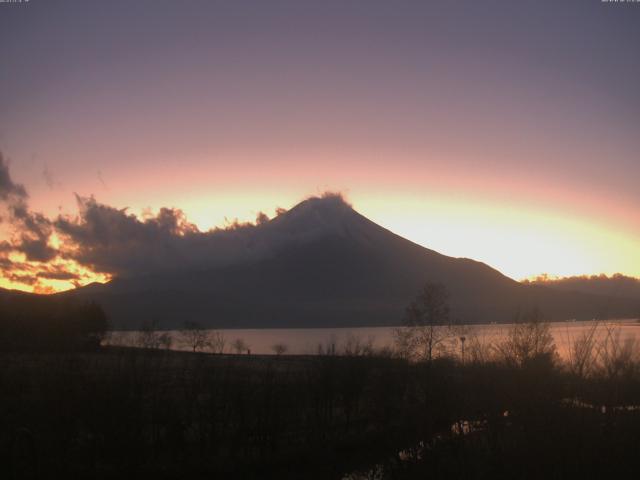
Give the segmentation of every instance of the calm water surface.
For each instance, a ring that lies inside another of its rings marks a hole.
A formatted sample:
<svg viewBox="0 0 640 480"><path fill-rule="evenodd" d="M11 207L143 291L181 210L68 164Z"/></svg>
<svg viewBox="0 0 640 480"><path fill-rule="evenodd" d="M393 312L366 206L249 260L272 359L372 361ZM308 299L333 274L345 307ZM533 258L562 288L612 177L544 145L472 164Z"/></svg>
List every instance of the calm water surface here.
<svg viewBox="0 0 640 480"><path fill-rule="evenodd" d="M355 342L361 345L370 344L376 349L393 346L393 334L395 327L366 327L362 328L323 328L301 329L220 329L211 331L223 334L225 341L225 352L233 352L232 343L238 339L243 340L253 354L274 354L274 345L281 344L286 346L288 354L305 355L335 349L335 353L342 353L347 346ZM593 329L595 322L552 322L550 327L559 355L564 358L568 358L570 345ZM640 332L640 323L636 320L615 320L617 321L598 322L595 334L596 338L602 340L608 336L616 339L622 344L636 341L636 337ZM507 324L461 326L459 330L454 337L465 336L468 346L475 341L486 344L499 342L505 338L511 326ZM135 346L138 332L132 331L112 332L106 343L112 345ZM183 343L179 331L168 331L172 339L171 349L182 350L190 349Z"/></svg>

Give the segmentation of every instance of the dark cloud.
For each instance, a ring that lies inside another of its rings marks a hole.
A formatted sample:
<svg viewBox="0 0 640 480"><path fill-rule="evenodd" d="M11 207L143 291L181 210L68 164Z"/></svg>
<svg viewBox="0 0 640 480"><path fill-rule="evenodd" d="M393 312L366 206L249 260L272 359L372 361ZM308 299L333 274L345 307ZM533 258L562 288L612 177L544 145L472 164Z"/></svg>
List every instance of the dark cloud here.
<svg viewBox="0 0 640 480"><path fill-rule="evenodd" d="M31 238L23 236L20 241L16 246L16 250L25 254L27 260L31 261L46 262L53 259L57 256L57 251L48 245L46 239L40 238Z"/></svg>
<svg viewBox="0 0 640 480"><path fill-rule="evenodd" d="M98 203L92 196L88 198L77 196L79 215L75 217L59 217L55 223L55 228L66 241L66 246L63 250L64 257L72 259L97 271L120 275L150 272L165 269L174 269L192 265L199 261L204 263L218 256L214 249L208 251L208 240L214 235L210 232L200 232L195 225L188 222L183 212L177 209L162 208L158 214L142 220L123 209L119 209Z"/></svg>
<svg viewBox="0 0 640 480"><path fill-rule="evenodd" d="M86 275L79 274L68 270L64 264L48 264L14 261L6 256L0 256L0 269L3 277L13 282L34 287L38 287L41 291L44 286L40 284L40 279L59 280L70 281L75 284L86 278Z"/></svg>
<svg viewBox="0 0 640 480"><path fill-rule="evenodd" d="M77 283L87 277L75 273L60 265L66 260L71 260L96 272L117 276L132 276L167 271L202 269L265 258L297 242L304 241L329 229L342 229L340 217L347 206L340 195L327 194L320 198L312 198L287 213L282 209L278 209L276 218L270 220L266 214L259 212L255 223L227 222L226 227L202 232L190 222L181 210L174 208L163 208L155 215L147 213L141 219L125 210L98 203L94 197L83 197L76 195L79 213L75 216L61 215L52 220L39 213L31 211L28 204L28 195L23 186L13 182L4 159L0 155L0 200L7 212L6 218L11 228L11 238L0 242L0 267L5 277L17 282L41 288L40 279L68 280ZM58 250L50 246L49 239L55 231L63 242ZM9 256L13 251L25 254L25 260L21 262L12 261Z"/></svg>
<svg viewBox="0 0 640 480"><path fill-rule="evenodd" d="M12 261L6 254L6 249L0 249L0 271L3 277L11 281L32 286L38 282L37 275L34 266L26 262ZM8 250L13 252L13 247Z"/></svg>
<svg viewBox="0 0 640 480"><path fill-rule="evenodd" d="M258 212L255 223L258 225L264 224L268 222L269 221L269 217L263 212Z"/></svg>
<svg viewBox="0 0 640 480"><path fill-rule="evenodd" d="M11 240L3 242L0 251L7 253L13 251L24 253L27 260L45 262L55 258L57 252L47 244L53 231L52 222L40 213L35 213L30 210L28 204L28 194L23 185L15 183L10 176L8 165L0 151L0 199L9 214L3 216L3 221L9 223L11 228Z"/></svg>
<svg viewBox="0 0 640 480"><path fill-rule="evenodd" d="M7 271L11 270L14 266L14 262L9 259L8 257L4 256L0 256L0 271L5 272L5 270Z"/></svg>
<svg viewBox="0 0 640 480"><path fill-rule="evenodd" d="M14 250L25 253L27 260L45 262L55 258L57 254L56 250L52 248L48 245L49 238L53 232L53 227L51 221L42 214L29 211L26 202L19 202L13 205L10 205L9 209L13 218L13 225L16 229L17 233L13 243Z"/></svg>
<svg viewBox="0 0 640 480"><path fill-rule="evenodd" d="M28 196L26 191L23 185L14 183L11 178L7 162L5 160L1 151L0 153L0 200L5 201L13 201L16 199L26 199Z"/></svg>
<svg viewBox="0 0 640 480"><path fill-rule="evenodd" d="M60 280L80 280L82 277L78 274L60 269L55 270L49 270L42 271L37 273L37 277L40 278Z"/></svg>
<svg viewBox="0 0 640 480"><path fill-rule="evenodd" d="M149 215L142 220L123 209L118 209L98 203L92 196L88 198L77 196L79 215L75 217L59 217L54 223L56 231L65 239L62 255L96 271L117 276L130 276L169 270L200 269L259 259L274 255L283 248L325 233L329 229L337 231L344 228L341 217L349 208L340 195L328 195L321 198L312 198L286 215L282 213L271 221L265 214L259 214L256 224L249 223L229 222L225 228L203 232L187 221L183 212L177 209L164 208L155 216Z"/></svg>
<svg viewBox="0 0 640 480"><path fill-rule="evenodd" d="M12 251L14 249L13 248L9 242L5 240L0 242L0 253L8 253Z"/></svg>
<svg viewBox="0 0 640 480"><path fill-rule="evenodd" d="M32 286L38 284L38 278L36 275L10 272L4 272L5 279L6 278L13 282Z"/></svg>

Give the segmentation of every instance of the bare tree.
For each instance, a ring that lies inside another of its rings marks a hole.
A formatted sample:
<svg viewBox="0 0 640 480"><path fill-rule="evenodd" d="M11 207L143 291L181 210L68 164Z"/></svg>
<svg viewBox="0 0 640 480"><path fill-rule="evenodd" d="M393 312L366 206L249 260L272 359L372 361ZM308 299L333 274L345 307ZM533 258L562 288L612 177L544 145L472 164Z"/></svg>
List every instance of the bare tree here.
<svg viewBox="0 0 640 480"><path fill-rule="evenodd" d="M597 359L597 337L599 324L596 320L589 329L576 339L567 338L567 342L569 346L567 351L568 355L567 366L570 372L580 377L586 377L592 373Z"/></svg>
<svg viewBox="0 0 640 480"><path fill-rule="evenodd" d="M476 364L490 362L495 356L495 349L491 341L490 341L483 335L481 338L476 330L469 330L464 334L465 338L465 342L464 344L465 352L463 356L463 362L467 361Z"/></svg>
<svg viewBox="0 0 640 480"><path fill-rule="evenodd" d="M240 338L238 338L232 343L232 347L234 351L238 354L240 354L246 351L248 351L248 346L244 340Z"/></svg>
<svg viewBox="0 0 640 480"><path fill-rule="evenodd" d="M505 340L499 343L495 347L501 357L509 364L516 366L522 366L531 361L537 359L553 360L556 354L556 348L549 324L543 321L542 316L539 310L535 309L524 315L518 315L514 324L510 329Z"/></svg>
<svg viewBox="0 0 640 480"><path fill-rule="evenodd" d="M603 324L604 332L600 339L596 348L597 365L596 366L598 375L610 380L627 375L637 367L638 363L638 351L635 337L621 339L621 330L614 325L608 324Z"/></svg>
<svg viewBox="0 0 640 480"><path fill-rule="evenodd" d="M224 336L221 332L217 331L211 331L210 334L210 338L209 347L212 352L218 354L222 354L226 345L226 340Z"/></svg>
<svg viewBox="0 0 640 480"><path fill-rule="evenodd" d="M157 320L145 321L141 326L140 330L137 334L135 343L139 348L150 349L158 349L162 346L161 335L158 330L159 324Z"/></svg>
<svg viewBox="0 0 640 480"><path fill-rule="evenodd" d="M190 348L194 353L205 348L209 345L209 331L205 329L202 325L197 322L190 321L183 323L183 327L179 332L179 334L183 344Z"/></svg>
<svg viewBox="0 0 640 480"><path fill-rule="evenodd" d="M366 341L363 340L359 337L351 333L347 337L343 351L345 356L368 356L373 355L374 351L374 336L369 336Z"/></svg>
<svg viewBox="0 0 640 480"><path fill-rule="evenodd" d="M329 355L331 356L336 355L337 345L337 338L333 333L326 341L324 345L322 343L318 343L317 350L318 355Z"/></svg>
<svg viewBox="0 0 640 480"><path fill-rule="evenodd" d="M288 349L287 345L283 343L277 343L272 346L272 349L276 355L280 356L286 353Z"/></svg>
<svg viewBox="0 0 640 480"><path fill-rule="evenodd" d="M412 359L431 361L437 353L445 347L445 342L455 334L451 327L447 290L443 285L434 283L426 283L419 295L413 300L407 308L404 319L404 326L395 330L394 334L396 346L402 356Z"/></svg>
<svg viewBox="0 0 640 480"><path fill-rule="evenodd" d="M166 350L170 350L173 340L172 336L167 332L164 332L158 336L158 342L159 348L163 348Z"/></svg>

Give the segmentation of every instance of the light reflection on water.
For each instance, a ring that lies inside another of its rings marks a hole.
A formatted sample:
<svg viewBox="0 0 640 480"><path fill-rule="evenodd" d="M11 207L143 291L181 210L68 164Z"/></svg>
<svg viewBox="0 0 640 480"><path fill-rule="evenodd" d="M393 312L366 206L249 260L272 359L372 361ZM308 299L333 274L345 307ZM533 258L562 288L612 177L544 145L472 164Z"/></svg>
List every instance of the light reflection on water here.
<svg viewBox="0 0 640 480"><path fill-rule="evenodd" d="M319 352L335 351L335 353L343 353L350 343L357 343L361 346L371 344L375 350L393 347L394 339L393 334L395 327L361 327L357 328L263 329L222 329L214 330L223 334L225 341L225 353L233 353L232 343L238 339L243 340L252 354L273 354L275 344L285 345L287 354L302 355L315 354ZM568 359L570 345L591 331L595 322L551 322L551 330L560 358ZM618 320L597 323L596 340L601 339L612 334L621 345L635 340L636 334L640 332L640 323L636 320ZM462 326L456 335L465 336L466 340L474 339L484 345L499 342L505 338L511 326L507 324ZM111 345L126 346L137 346L138 331L118 331L111 334L104 343ZM178 331L167 331L172 339L171 348L177 350L187 350L191 349L182 341Z"/></svg>

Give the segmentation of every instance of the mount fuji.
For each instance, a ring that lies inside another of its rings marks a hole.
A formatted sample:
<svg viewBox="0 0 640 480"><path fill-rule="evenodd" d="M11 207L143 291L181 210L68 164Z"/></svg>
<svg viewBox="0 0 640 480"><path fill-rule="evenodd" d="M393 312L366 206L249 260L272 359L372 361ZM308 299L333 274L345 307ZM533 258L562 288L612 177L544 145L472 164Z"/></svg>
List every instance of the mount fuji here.
<svg viewBox="0 0 640 480"><path fill-rule="evenodd" d="M624 317L636 313L638 304L630 300L577 292L555 290L542 286L521 284L485 264L466 258L452 258L421 246L397 235L369 220L357 212L339 196L330 195L320 198L310 198L272 219L255 226L221 231L211 237L211 255L177 268L115 279L105 284L93 284L58 295L95 300L103 305L115 328L136 329L145 321L157 321L161 328L176 328L186 321L196 321L206 326L232 328L378 326L397 325L401 320L406 306L426 282L443 283L449 292L452 318L463 323L511 322L517 313L537 306L548 320L587 319L607 317Z"/></svg>

